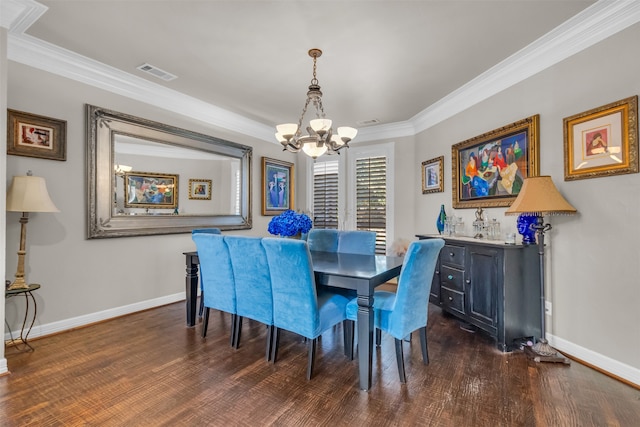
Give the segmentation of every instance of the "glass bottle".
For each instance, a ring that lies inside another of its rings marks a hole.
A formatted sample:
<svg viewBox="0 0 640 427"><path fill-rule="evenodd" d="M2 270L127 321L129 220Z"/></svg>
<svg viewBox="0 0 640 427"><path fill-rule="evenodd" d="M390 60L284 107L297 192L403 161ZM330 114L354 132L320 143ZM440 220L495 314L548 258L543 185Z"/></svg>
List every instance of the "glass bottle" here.
<svg viewBox="0 0 640 427"><path fill-rule="evenodd" d="M439 214L437 218L436 224L439 234L442 234L444 230L444 224L447 217L445 211L444 206L442 203L441 208Z"/></svg>

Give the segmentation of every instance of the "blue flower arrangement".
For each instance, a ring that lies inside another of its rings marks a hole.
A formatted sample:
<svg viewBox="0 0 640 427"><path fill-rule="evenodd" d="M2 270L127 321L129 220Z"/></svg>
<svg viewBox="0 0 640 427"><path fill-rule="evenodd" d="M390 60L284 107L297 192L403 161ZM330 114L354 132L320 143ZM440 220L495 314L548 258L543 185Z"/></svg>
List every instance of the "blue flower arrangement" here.
<svg viewBox="0 0 640 427"><path fill-rule="evenodd" d="M306 233L312 228L312 221L309 216L303 213L298 213L290 209L285 211L281 214L272 218L268 226L268 232L271 234L286 237L294 236L300 233Z"/></svg>

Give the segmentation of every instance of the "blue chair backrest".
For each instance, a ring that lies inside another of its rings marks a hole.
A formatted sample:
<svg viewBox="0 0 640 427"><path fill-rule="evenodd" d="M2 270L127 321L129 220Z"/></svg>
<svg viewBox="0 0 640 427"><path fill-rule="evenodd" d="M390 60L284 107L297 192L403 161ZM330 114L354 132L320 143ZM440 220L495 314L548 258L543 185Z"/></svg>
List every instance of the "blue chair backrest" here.
<svg viewBox="0 0 640 427"><path fill-rule="evenodd" d="M224 241L224 236L210 233L194 233L192 238L196 245L199 259L201 281L204 294L203 298L205 307L213 308L234 314L236 310L235 288L233 272L229 252L226 244Z"/></svg>
<svg viewBox="0 0 640 427"><path fill-rule="evenodd" d="M204 228L200 229L193 229L192 231L192 235L195 234L201 233L216 234L221 234L221 230L218 228Z"/></svg>
<svg viewBox="0 0 640 427"><path fill-rule="evenodd" d="M339 233L337 253L349 253L369 255L374 255L376 247L376 233L373 231L356 230L352 231L340 231Z"/></svg>
<svg viewBox="0 0 640 427"><path fill-rule="evenodd" d="M307 243L302 240L264 237L262 241L268 261L271 278L273 297L273 311L274 326L290 331L311 339L316 338L320 333L320 326L317 296L313 269Z"/></svg>
<svg viewBox="0 0 640 427"><path fill-rule="evenodd" d="M235 289L237 309L237 315L250 318L268 325L273 323L273 306L270 275L268 262L261 238L257 237L235 236L225 236L224 238L229 250L235 283Z"/></svg>
<svg viewBox="0 0 640 427"><path fill-rule="evenodd" d="M440 251L444 244L444 239L426 239L413 242L409 245L399 277L395 304L389 318L389 328L388 333L399 339L420 328L426 326L427 322L429 295L434 272Z"/></svg>
<svg viewBox="0 0 640 427"><path fill-rule="evenodd" d="M338 230L334 229L311 229L308 234L307 239L309 250L313 251L334 252L338 252Z"/></svg>

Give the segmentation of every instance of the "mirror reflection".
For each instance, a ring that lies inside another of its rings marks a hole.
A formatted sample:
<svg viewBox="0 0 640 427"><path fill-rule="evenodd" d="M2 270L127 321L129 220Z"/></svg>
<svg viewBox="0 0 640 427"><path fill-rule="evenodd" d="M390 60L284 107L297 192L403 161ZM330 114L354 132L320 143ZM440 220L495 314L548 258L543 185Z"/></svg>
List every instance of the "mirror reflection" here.
<svg viewBox="0 0 640 427"><path fill-rule="evenodd" d="M228 230L251 228L250 185L251 147L93 106L87 105L88 138L89 225L88 238L115 237L189 232L194 228L215 227Z"/></svg>

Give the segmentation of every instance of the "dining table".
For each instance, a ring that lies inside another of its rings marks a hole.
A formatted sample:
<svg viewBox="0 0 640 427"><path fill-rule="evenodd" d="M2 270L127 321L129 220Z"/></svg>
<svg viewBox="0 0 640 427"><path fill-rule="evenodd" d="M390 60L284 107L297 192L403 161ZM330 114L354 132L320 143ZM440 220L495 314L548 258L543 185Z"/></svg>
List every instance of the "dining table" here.
<svg viewBox="0 0 640 427"><path fill-rule="evenodd" d="M398 276L401 270L403 258L399 257L380 255L370 255L330 252L310 251L311 258L317 286L326 286L351 290L355 291L358 306L357 321L357 332L359 385L361 390L370 390L372 382L372 365L374 326L374 313L373 308L375 288ZM198 269L199 261L197 251L185 252L186 274L185 284L186 296L186 308L187 326L191 327L195 326L197 305L197 295L199 279Z"/></svg>

